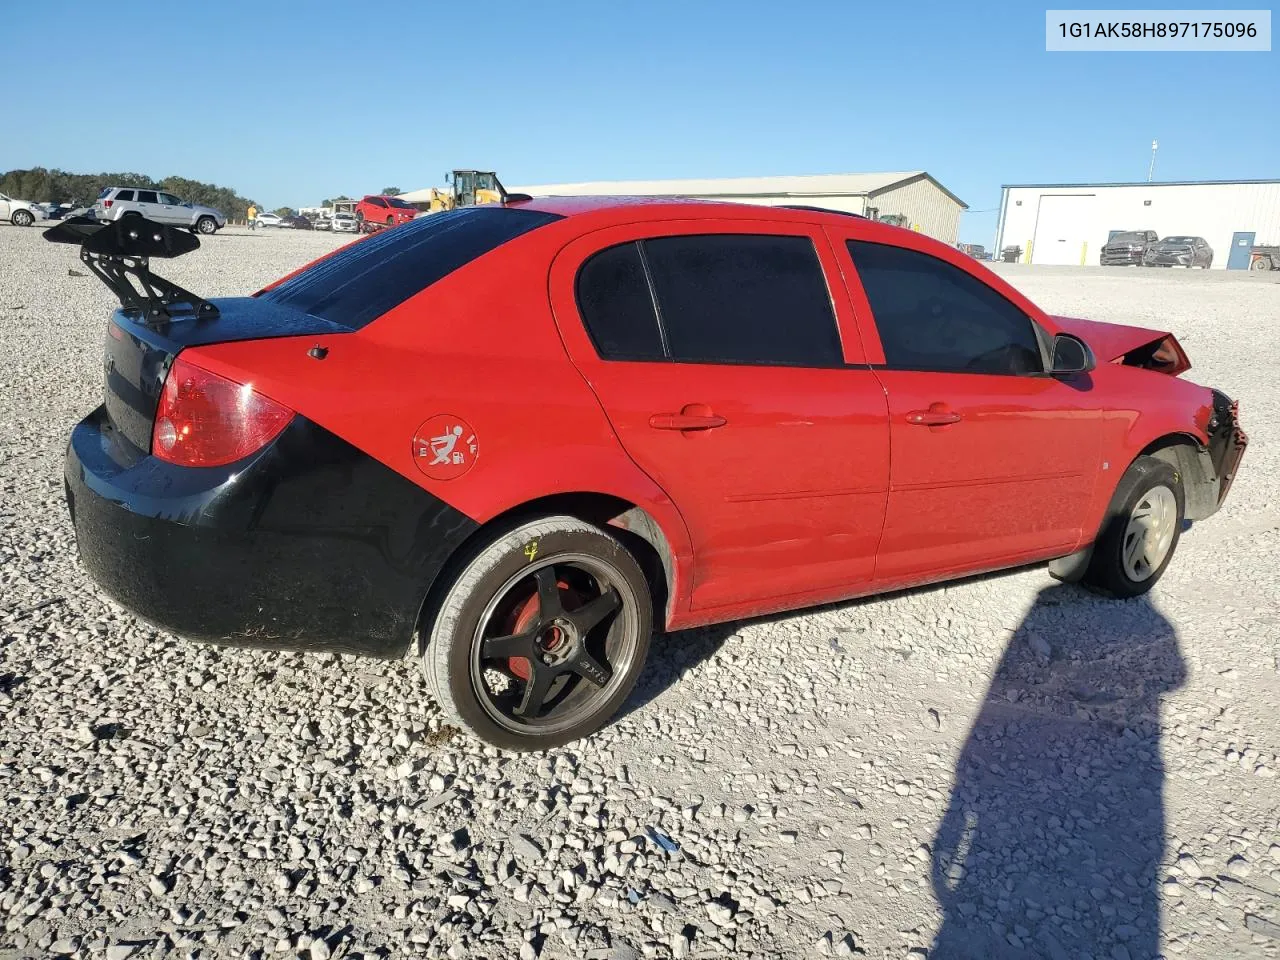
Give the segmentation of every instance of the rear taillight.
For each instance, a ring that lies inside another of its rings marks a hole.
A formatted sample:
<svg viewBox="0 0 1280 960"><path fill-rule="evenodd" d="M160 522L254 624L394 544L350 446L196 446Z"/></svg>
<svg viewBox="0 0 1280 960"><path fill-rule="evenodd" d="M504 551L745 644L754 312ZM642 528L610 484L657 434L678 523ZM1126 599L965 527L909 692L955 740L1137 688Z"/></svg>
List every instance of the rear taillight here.
<svg viewBox="0 0 1280 960"><path fill-rule="evenodd" d="M109 208L113 205L113 200L109 199L103 201L103 208Z"/></svg>
<svg viewBox="0 0 1280 960"><path fill-rule="evenodd" d="M251 385L238 383L179 358L173 362L166 378L156 413L151 446L152 455L167 462L183 466L210 467L233 463L260 449L280 434L293 416L293 411L255 391Z"/></svg>

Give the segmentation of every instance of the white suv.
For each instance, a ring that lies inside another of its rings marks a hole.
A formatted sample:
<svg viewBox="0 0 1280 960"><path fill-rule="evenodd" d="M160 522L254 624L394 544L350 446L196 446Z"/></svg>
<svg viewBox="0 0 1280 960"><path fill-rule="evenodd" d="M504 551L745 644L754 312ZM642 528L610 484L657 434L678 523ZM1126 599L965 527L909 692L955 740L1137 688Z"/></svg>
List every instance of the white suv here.
<svg viewBox="0 0 1280 960"><path fill-rule="evenodd" d="M93 207L96 218L102 220L118 220L128 216L138 215L158 223L180 226L202 234L211 234L226 225L226 215L211 207L186 202L175 196L155 189L116 187L107 187L102 191Z"/></svg>
<svg viewBox="0 0 1280 960"><path fill-rule="evenodd" d="M47 219L46 211L39 205L28 201L16 200L0 192L0 219L7 219L16 226L31 226L35 221Z"/></svg>

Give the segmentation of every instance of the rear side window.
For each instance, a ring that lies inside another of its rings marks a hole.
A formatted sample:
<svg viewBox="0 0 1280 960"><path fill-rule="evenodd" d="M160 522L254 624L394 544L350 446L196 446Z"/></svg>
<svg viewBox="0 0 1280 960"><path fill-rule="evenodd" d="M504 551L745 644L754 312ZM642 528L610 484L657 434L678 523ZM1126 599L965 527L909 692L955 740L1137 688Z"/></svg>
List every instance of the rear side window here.
<svg viewBox="0 0 1280 960"><path fill-rule="evenodd" d="M632 242L601 251L586 261L579 271L576 282L577 301L589 334L601 357L624 360L658 360L664 358L665 352L638 243Z"/></svg>
<svg viewBox="0 0 1280 960"><path fill-rule="evenodd" d="M1030 318L1008 300L972 275L936 257L899 247L862 241L846 242L867 297L889 366L896 369L995 374L1024 374L1044 371L1039 342Z"/></svg>
<svg viewBox="0 0 1280 960"><path fill-rule="evenodd" d="M806 237L731 234L670 237L644 241L644 250L671 358L679 361L820 366L841 366L843 358L833 309L821 266L811 240Z"/></svg>
<svg viewBox="0 0 1280 960"><path fill-rule="evenodd" d="M120 190L115 199L118 201L134 201L134 190Z"/></svg>
<svg viewBox="0 0 1280 960"><path fill-rule="evenodd" d="M840 366L843 356L834 314L823 271L810 238L770 235L718 234L647 239L603 250L584 263L576 280L579 309L599 354L606 359L657 360L761 365Z"/></svg>
<svg viewBox="0 0 1280 960"><path fill-rule="evenodd" d="M138 194L138 202L153 203L158 202L156 192L154 191L141 190Z"/></svg>
<svg viewBox="0 0 1280 960"><path fill-rule="evenodd" d="M498 207L469 207L409 220L403 225L354 243L262 295L263 300L278 303L353 329L360 328L462 266L525 233L561 218L558 214Z"/></svg>

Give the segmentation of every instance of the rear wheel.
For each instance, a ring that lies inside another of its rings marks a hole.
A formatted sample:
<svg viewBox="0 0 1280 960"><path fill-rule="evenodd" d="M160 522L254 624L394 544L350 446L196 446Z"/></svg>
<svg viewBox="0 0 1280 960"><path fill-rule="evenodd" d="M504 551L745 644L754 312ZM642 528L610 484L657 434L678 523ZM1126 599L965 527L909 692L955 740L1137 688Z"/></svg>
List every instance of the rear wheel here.
<svg viewBox="0 0 1280 960"><path fill-rule="evenodd" d="M1251 269L1257 271L1268 271L1272 269L1272 264L1269 257L1259 257L1254 259L1251 265Z"/></svg>
<svg viewBox="0 0 1280 960"><path fill-rule="evenodd" d="M28 227L32 225L34 221L34 216L29 210L19 209L11 214L11 221L15 226L24 227Z"/></svg>
<svg viewBox="0 0 1280 960"><path fill-rule="evenodd" d="M522 750L544 750L584 737L602 726L630 695L647 655L652 631L652 603L647 581L637 561L617 539L603 529L571 517L559 516L530 521L494 538L471 555L442 601L424 651L424 666L438 701L450 720L496 746Z"/></svg>
<svg viewBox="0 0 1280 960"><path fill-rule="evenodd" d="M1162 576L1177 546L1185 511L1184 492L1179 472L1164 460L1146 456L1137 459L1120 481L1102 531L1095 543L1089 567L1082 580L1085 585L1115 597L1132 597L1147 592Z"/></svg>

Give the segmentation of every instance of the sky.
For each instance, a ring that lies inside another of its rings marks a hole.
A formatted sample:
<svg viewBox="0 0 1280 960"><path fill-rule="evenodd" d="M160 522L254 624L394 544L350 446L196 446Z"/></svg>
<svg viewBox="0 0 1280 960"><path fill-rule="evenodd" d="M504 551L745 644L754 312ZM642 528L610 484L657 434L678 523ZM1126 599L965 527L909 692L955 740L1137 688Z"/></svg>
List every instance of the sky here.
<svg viewBox="0 0 1280 960"><path fill-rule="evenodd" d="M1280 176L1280 128L1272 106L1280 76L1280 53L1045 53L1045 6L1031 3L830 2L815 0L757 3L744 0L435 3L430 0L220 0L216 3L44 0L5 8L5 54L0 60L0 170L44 166L85 173L134 171L158 177L177 175L228 186L268 207L315 205L328 196L440 185L451 168L493 169L507 185L603 180L926 170L968 204L960 239L991 244L1002 183L1145 181L1152 138L1159 139L1156 180L1274 178Z"/></svg>

